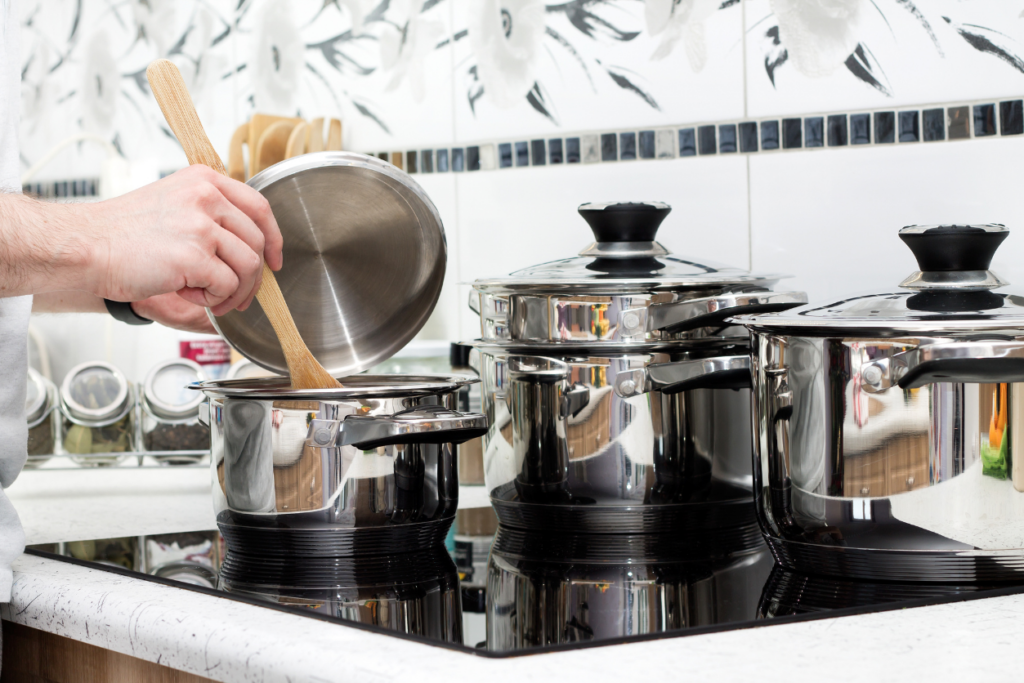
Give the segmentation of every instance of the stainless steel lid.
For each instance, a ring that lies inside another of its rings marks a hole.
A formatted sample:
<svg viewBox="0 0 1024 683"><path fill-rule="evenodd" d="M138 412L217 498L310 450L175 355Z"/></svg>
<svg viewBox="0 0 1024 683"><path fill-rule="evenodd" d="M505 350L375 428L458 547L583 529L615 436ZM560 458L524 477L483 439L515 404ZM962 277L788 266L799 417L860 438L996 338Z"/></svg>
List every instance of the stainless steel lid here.
<svg viewBox="0 0 1024 683"><path fill-rule="evenodd" d="M303 339L318 361L336 377L360 372L390 357L416 335L431 314L440 293L446 265L446 242L440 215L424 191L407 174L379 159L351 152L328 151L294 157L270 167L247 181L268 199L284 237L284 265L276 277ZM213 319L215 327L235 349L259 366L284 374L288 371L278 340L261 307L255 302L246 312L233 311Z"/></svg>
<svg viewBox="0 0 1024 683"><path fill-rule="evenodd" d="M55 396L54 385L37 371L30 367L27 374L26 400L25 405L26 418L30 427L38 424L54 407Z"/></svg>
<svg viewBox="0 0 1024 683"><path fill-rule="evenodd" d="M1000 243L1009 235L1005 226L996 224L909 226L899 230L899 237L910 247L918 261L919 269L903 280L897 288L882 292L848 297L838 301L811 304L776 313L738 317L733 320L755 329L772 330L790 329L805 335L863 332L873 334L951 334L1024 328L1024 296L995 290L1008 284L989 270L991 260Z"/></svg>
<svg viewBox="0 0 1024 683"><path fill-rule="evenodd" d="M202 368L198 363L188 359L177 358L161 362L148 373L143 386L143 401L146 408L156 417L172 420L179 420L197 416L199 412L199 407L204 399L202 395L188 390L188 385L207 380Z"/></svg>
<svg viewBox="0 0 1024 683"><path fill-rule="evenodd" d="M213 397L217 397L287 400L342 400L368 398L383 398L401 396L421 396L453 391L463 386L479 382L479 379L460 376L409 375L372 375L361 374L347 377L343 388L321 389L292 389L288 377L259 378L232 380L208 381L189 386Z"/></svg>
<svg viewBox="0 0 1024 683"><path fill-rule="evenodd" d="M591 227L596 241L581 250L576 257L536 265L514 272L508 277L475 280L473 288L487 293L566 292L585 294L609 294L641 291L646 292L741 285L769 288L784 276L775 274L752 274L747 271L706 260L680 257L672 254L655 239L658 229L671 210L669 205L659 202L642 202L638 203L583 204L578 211Z"/></svg>
<svg viewBox="0 0 1024 683"><path fill-rule="evenodd" d="M61 403L65 413L72 419L87 424L101 425L120 418L130 410L132 396L127 379L114 365L99 361L91 361L76 366L69 371L62 384L60 393Z"/></svg>

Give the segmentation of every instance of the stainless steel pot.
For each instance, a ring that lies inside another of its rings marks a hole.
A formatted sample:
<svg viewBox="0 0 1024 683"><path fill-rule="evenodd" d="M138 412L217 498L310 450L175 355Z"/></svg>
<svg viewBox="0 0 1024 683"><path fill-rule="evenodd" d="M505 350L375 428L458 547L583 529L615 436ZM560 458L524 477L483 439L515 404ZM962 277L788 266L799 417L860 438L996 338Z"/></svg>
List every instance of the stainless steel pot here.
<svg viewBox="0 0 1024 683"><path fill-rule="evenodd" d="M542 534L499 528L489 561L486 601L488 650L504 652L533 647L621 638L754 619L762 590L774 562L762 543L759 549L718 558L700 557L674 544L670 535L649 534L636 536L583 535L567 536Z"/></svg>
<svg viewBox="0 0 1024 683"><path fill-rule="evenodd" d="M421 552L361 558L304 558L298 562L282 559L261 558L257 560L229 552L221 568L219 586L224 591L282 605L304 607L318 614L407 634L422 636L442 642L461 644L463 640L459 576L455 564L442 545Z"/></svg>
<svg viewBox="0 0 1024 683"><path fill-rule="evenodd" d="M995 291L1006 283L987 270L993 253L1007 233L1002 225L911 227L899 232L917 256L920 269L901 284L902 289L741 319L751 331L755 450L754 481L761 527L780 565L801 571L874 580L956 582L1018 581L1024 579L1024 459L1016 436L1024 433L1024 297Z"/></svg>
<svg viewBox="0 0 1024 683"><path fill-rule="evenodd" d="M218 525L230 549L247 555L306 556L339 556L412 551L442 542L454 517L458 498L457 445L487 431L483 415L458 413L454 408L459 388L476 381L460 377L355 375L345 379L345 388L320 390L292 390L286 377L206 382L197 385L209 398L207 415L212 437L213 496Z"/></svg>
<svg viewBox="0 0 1024 683"><path fill-rule="evenodd" d="M746 333L723 319L741 311L775 311L807 300L803 293L770 291L780 275L760 275L669 255L653 238L670 207L656 204L583 205L580 210L598 239L578 257L519 271L508 278L475 281L473 304L481 313L480 370L483 381L483 406L491 426L485 439L485 482L502 525L562 532L643 533L670 531L690 539L696 547L733 534L759 544L752 505L749 430L749 356ZM729 357L710 382L692 368L708 356Z"/></svg>

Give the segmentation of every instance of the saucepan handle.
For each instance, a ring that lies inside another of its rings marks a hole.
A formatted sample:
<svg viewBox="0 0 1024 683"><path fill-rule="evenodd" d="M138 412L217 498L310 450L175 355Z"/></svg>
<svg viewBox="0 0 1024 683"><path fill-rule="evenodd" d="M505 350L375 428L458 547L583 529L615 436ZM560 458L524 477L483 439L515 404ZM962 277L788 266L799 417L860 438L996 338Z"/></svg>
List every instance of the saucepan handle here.
<svg viewBox="0 0 1024 683"><path fill-rule="evenodd" d="M626 397L653 390L666 394L672 394L684 391L703 388L724 389L751 389L750 366L750 355L744 354L696 359L657 364L653 364L642 370L621 374L617 380L616 389L619 394Z"/></svg>
<svg viewBox="0 0 1024 683"><path fill-rule="evenodd" d="M652 304L648 310L649 329L676 333L704 327L711 327L723 325L726 319L733 316L783 311L807 303L807 295L803 292L755 292L751 293L729 293L674 303Z"/></svg>
<svg viewBox="0 0 1024 683"><path fill-rule="evenodd" d="M382 446L400 444L411 444L462 443L485 434L487 430L487 421L484 415L459 412L435 405L418 407L387 416L349 416L342 422L337 445L355 447L365 451Z"/></svg>
<svg viewBox="0 0 1024 683"><path fill-rule="evenodd" d="M939 382L970 383L1005 383L1024 382L1024 342L972 341L968 342L938 343L923 346L893 356L891 360L892 372L899 386L905 390Z"/></svg>

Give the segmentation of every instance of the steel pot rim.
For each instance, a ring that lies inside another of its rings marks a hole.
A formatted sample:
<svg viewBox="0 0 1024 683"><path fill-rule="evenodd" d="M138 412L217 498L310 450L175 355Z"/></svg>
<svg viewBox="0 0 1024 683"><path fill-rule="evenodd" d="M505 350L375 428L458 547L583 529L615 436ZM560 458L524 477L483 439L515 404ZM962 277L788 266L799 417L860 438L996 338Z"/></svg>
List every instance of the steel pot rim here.
<svg viewBox="0 0 1024 683"><path fill-rule="evenodd" d="M206 381L190 385L190 389L201 391L208 396L219 398L265 399L276 400L343 400L365 398L382 398L402 396L419 396L449 392L479 382L479 378L459 375L381 375L358 375L342 378L344 386L340 388L318 389L291 389L289 377L277 377Z"/></svg>

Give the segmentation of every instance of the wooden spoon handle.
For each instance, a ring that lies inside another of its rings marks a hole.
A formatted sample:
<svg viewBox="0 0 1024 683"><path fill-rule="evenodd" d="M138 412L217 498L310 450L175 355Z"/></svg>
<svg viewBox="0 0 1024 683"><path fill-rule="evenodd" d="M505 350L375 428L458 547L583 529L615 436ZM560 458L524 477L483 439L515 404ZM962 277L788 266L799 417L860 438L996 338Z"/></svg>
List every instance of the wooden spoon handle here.
<svg viewBox="0 0 1024 683"><path fill-rule="evenodd" d="M203 164L224 175L228 173L206 134L178 68L168 60L161 59L151 63L147 69L147 76L155 97L172 131L181 143L190 164ZM272 271L264 261L261 286L257 294L257 298L277 335L288 365L293 388L330 388L341 386L315 359L303 342Z"/></svg>

